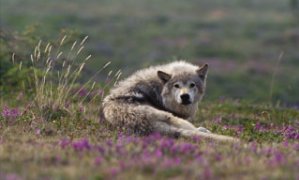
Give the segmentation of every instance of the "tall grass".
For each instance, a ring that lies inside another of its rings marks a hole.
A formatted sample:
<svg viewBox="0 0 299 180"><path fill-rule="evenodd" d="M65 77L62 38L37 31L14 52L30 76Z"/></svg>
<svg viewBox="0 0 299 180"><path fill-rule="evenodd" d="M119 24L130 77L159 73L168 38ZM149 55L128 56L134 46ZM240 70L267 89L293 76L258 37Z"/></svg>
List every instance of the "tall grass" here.
<svg viewBox="0 0 299 180"><path fill-rule="evenodd" d="M273 98L273 92L274 88L275 80L278 70L280 64L284 55L284 52L281 52L276 62L271 78L270 85L269 96L269 100L270 104L272 104Z"/></svg>
<svg viewBox="0 0 299 180"><path fill-rule="evenodd" d="M83 52L85 48L85 43L88 39L87 35L82 41L75 41L72 43L65 43L68 37L64 36L56 46L50 43L44 43L40 40L34 49L34 50L30 56L31 62L31 68L33 69L34 79L33 86L34 84L34 96L32 104L38 111L39 116L46 120L56 119L65 116L70 116L75 115L78 110L87 99L89 99L88 103L94 102L96 98L102 99L104 95L103 93L94 93L100 86L95 80L96 76L110 65L111 62L108 62L102 67L88 80L82 84L79 80L86 65L90 60L92 56L91 55L83 56ZM114 73L111 71L106 78L112 76L112 80L107 83L101 88L104 93L105 88L109 87L111 83L117 81L121 73L120 71ZM79 94L83 89L88 92L78 98ZM19 64L20 70L22 67L22 61ZM14 63L14 53L12 59Z"/></svg>

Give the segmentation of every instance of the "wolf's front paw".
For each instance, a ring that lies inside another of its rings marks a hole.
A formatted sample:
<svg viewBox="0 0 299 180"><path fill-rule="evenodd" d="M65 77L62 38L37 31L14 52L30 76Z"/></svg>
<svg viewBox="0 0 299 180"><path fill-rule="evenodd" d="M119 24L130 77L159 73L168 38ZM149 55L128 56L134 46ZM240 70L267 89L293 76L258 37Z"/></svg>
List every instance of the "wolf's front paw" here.
<svg viewBox="0 0 299 180"><path fill-rule="evenodd" d="M206 133L210 133L212 132L207 129L203 127L198 127L197 130L200 130L198 131Z"/></svg>

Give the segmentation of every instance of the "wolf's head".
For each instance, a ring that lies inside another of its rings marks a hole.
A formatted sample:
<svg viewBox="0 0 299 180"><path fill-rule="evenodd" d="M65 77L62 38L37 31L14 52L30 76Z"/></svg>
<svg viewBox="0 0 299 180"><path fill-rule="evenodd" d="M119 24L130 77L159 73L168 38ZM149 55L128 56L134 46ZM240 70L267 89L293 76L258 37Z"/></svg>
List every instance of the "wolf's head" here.
<svg viewBox="0 0 299 180"><path fill-rule="evenodd" d="M176 114L186 118L193 116L197 108L198 103L202 98L204 94L206 84L206 80L208 68L207 63L203 66L199 67L196 71L192 72L188 72L184 71L180 73L173 72L173 74L169 74L165 72L161 71L157 72L159 78L164 84L161 94L162 100L165 108L170 111Z"/></svg>

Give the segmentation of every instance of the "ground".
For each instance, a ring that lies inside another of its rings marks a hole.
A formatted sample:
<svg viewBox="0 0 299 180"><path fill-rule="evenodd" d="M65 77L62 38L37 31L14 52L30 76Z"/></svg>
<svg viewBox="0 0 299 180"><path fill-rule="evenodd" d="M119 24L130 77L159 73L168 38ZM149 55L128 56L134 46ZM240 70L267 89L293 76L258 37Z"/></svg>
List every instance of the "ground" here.
<svg viewBox="0 0 299 180"><path fill-rule="evenodd" d="M298 179L299 153L298 133L299 114L298 110L271 107L264 105L250 104L227 100L216 102L203 102L197 117L193 123L204 126L216 133L234 136L241 138L241 143L231 143L217 142L194 137L190 139L168 137L157 134L153 134L149 136L137 136L114 130L99 118L98 113L89 114L89 118L84 117L87 112L78 111L78 118L65 116L59 120L47 122L32 118L31 110L17 109L11 109L7 108L3 110L0 123L0 174L7 179L128 179L163 179L167 178L184 179L188 178L195 179L265 179Z"/></svg>

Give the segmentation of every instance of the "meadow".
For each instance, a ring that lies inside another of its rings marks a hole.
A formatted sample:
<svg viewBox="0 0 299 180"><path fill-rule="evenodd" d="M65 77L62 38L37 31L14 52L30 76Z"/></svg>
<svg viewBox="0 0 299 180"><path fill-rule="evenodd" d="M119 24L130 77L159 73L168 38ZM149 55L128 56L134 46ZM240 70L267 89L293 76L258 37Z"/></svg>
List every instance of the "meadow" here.
<svg viewBox="0 0 299 180"><path fill-rule="evenodd" d="M298 179L299 157L299 94L299 47L298 10L290 6L293 1L267 0L262 1L222 0L187 1L135 0L120 1L114 0L75 0L70 2L65 0L40 1L0 0L1 9L0 24L0 78L0 179L10 180L33 179ZM220 142L197 137L191 138L171 137L154 133L148 136L141 136L130 134L121 129L114 129L104 121L101 112L101 101L115 83L140 68L171 61L184 58L193 63L208 63L210 67L207 93L193 122L197 126L203 126L215 133L238 137L242 141L235 143Z"/></svg>
<svg viewBox="0 0 299 180"><path fill-rule="evenodd" d="M76 115L64 113L55 109L53 119L46 119L38 114L34 106L23 108L16 108L4 107L1 114L0 125L0 176L4 179L154 179L184 179L188 178L195 179L295 179L299 177L298 170L299 162L298 155L299 147L298 140L299 136L298 127L299 112L295 110L269 107L260 105L252 105L229 101L221 101L203 104L197 117L192 123L209 128L212 132L241 138L241 143L218 142L197 137L189 139L169 137L158 134L152 134L148 136L137 136L113 129L102 120L98 112L94 110L99 104L86 104L76 105Z"/></svg>
<svg viewBox="0 0 299 180"><path fill-rule="evenodd" d="M29 60L30 53L39 40L48 41L60 39L66 34L82 38L89 35L89 43L86 44L87 54L91 54L95 59L88 64L89 76L108 61L111 61L115 70L121 69L125 77L137 69L177 59L185 59L194 63L206 63L210 64L209 82L207 99L214 100L221 96L231 98L244 99L254 102L264 102L281 103L288 106L296 106L298 102L299 81L298 62L299 56L298 11L290 6L290 1L272 0L254 1L230 0L224 1L220 0L204 1L189 0L185 1L175 0L170 2L158 0L128 0L124 1L114 0L90 0L86 2L82 0L69 1L65 0L42 1L32 0L27 0L25 4L22 0L1 0L1 14L0 21L2 32L2 39L23 40L22 38L13 38L18 34L33 37L34 44L29 45L18 42L18 46L10 45L10 52L18 52L18 49L25 49L21 57L25 62ZM276 72L274 86L272 82L273 72ZM282 52L284 57L279 58Z"/></svg>

